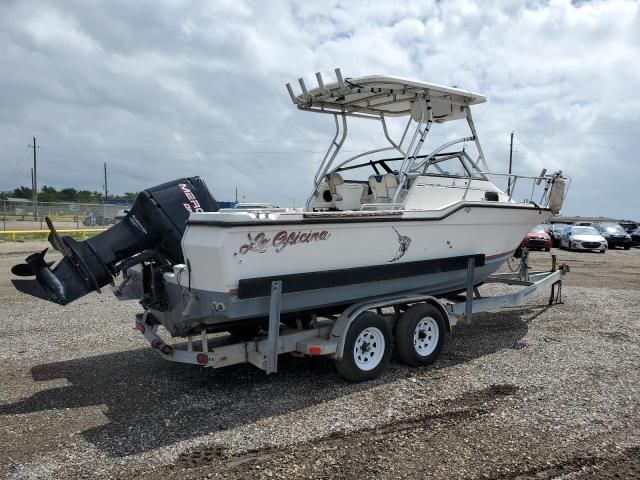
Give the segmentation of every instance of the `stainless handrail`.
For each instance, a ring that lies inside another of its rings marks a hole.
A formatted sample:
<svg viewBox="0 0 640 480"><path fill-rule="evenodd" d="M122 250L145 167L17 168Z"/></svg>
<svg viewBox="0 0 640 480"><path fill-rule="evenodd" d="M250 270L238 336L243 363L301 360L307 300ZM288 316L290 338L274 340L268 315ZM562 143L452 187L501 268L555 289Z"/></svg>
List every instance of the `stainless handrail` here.
<svg viewBox="0 0 640 480"><path fill-rule="evenodd" d="M324 158L314 178L314 189L307 199L305 205L305 210L308 211L312 200L318 189L327 171L340 151L346 139L348 131L346 117L342 114L342 135L340 140L337 144L336 141L340 131L337 115L334 116L336 127L336 134L326 153ZM329 154L335 145L335 150L329 158Z"/></svg>
<svg viewBox="0 0 640 480"><path fill-rule="evenodd" d="M474 140L474 137L465 137L445 143L428 154L428 156L421 161L411 168L411 171L417 171L429 161L438 153L448 147L456 144Z"/></svg>

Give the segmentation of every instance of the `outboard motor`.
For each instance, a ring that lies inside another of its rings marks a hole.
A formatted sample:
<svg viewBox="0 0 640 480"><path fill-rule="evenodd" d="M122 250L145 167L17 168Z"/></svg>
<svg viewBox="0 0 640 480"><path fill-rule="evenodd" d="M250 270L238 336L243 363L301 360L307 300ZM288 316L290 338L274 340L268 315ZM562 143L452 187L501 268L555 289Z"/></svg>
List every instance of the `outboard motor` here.
<svg viewBox="0 0 640 480"><path fill-rule="evenodd" d="M63 305L67 304L108 284L113 284L113 277L120 272L136 264L154 259L172 265L184 262L181 247L181 240L186 227L186 221L191 212L209 212L218 210L218 204L208 190L203 180L198 177L189 177L162 184L139 193L131 209L124 219L107 230L85 241L78 241L68 236L59 236L49 218L45 218L50 231L48 239L53 247L65 256L52 270L52 262L45 261L46 250L26 257L26 263L12 267L12 273L19 276L35 276L35 279L13 280L14 285L19 291Z"/></svg>

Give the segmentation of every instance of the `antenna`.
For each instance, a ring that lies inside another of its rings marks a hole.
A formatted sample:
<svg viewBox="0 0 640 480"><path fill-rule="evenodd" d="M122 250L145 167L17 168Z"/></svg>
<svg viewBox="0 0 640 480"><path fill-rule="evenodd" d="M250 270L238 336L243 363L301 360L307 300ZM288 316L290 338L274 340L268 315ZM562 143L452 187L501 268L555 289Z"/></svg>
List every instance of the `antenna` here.
<svg viewBox="0 0 640 480"><path fill-rule="evenodd" d="M508 183L507 194L511 196L511 182L512 184L511 177L512 170L513 148L513 143L514 133L512 130L511 134L510 139L509 164L508 175Z"/></svg>

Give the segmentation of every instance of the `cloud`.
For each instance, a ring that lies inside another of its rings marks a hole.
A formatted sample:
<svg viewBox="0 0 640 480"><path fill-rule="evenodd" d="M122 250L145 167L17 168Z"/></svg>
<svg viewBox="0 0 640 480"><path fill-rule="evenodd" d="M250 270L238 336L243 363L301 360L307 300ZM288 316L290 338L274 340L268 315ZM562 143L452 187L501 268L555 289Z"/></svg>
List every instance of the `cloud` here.
<svg viewBox="0 0 640 480"><path fill-rule="evenodd" d="M474 115L491 169L506 170L509 132L516 131L515 172L537 174L542 167L562 169L574 178L565 212L640 218L636 179L640 174L635 145L640 137L640 62L640 11L636 1L552 2L395 1L382 3L360 2L252 2L234 1L191 4L177 1L107 2L72 0L65 2L8 1L0 4L0 62L4 69L0 81L0 190L29 183L30 158L26 146L34 134L40 143L39 184L101 189L101 163L108 162L112 189L118 192L137 190L183 175L202 175L219 199L232 199L236 185L247 200L301 204L308 193L312 176L332 134L332 118L296 111L283 86L303 75L308 85L315 85L314 72L320 71L328 82L339 65L347 76L390 74L465 88L487 94L490 102L476 108ZM354 123L348 148L357 149L381 137L379 130ZM433 142L449 134L451 125L434 132Z"/></svg>

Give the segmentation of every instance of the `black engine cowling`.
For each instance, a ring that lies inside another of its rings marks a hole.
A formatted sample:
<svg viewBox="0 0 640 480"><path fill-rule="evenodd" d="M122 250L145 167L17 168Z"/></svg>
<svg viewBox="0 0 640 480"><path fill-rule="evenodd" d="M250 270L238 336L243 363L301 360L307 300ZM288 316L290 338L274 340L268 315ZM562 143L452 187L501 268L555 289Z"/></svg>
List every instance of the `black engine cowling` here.
<svg viewBox="0 0 640 480"><path fill-rule="evenodd" d="M50 220L46 219L50 230L49 241L54 248L62 253L64 257L54 268L44 258L47 250L27 257L26 263L14 266L11 271L17 276L35 276L35 279L13 281L15 287L22 292L60 304L65 305L93 291L113 282L113 275L142 261L154 258L173 264L184 263L181 247L181 239L184 233L188 217L191 212L209 212L218 210L218 204L208 190L203 180L198 177L191 177L168 182L145 190L138 195L132 207L124 219L107 230L85 241L79 241L67 236L59 236Z"/></svg>

